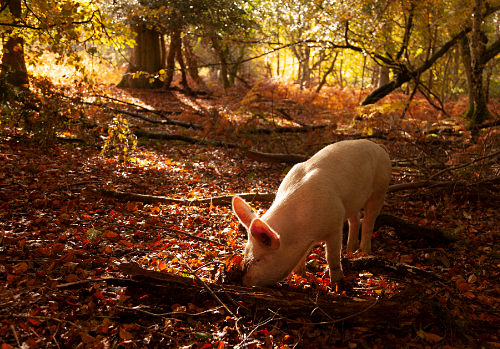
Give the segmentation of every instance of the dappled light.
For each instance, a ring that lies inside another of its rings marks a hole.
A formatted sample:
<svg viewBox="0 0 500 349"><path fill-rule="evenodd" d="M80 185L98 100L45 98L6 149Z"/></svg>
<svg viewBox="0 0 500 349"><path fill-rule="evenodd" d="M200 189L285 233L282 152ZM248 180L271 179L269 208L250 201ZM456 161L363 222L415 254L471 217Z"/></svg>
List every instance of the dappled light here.
<svg viewBox="0 0 500 349"><path fill-rule="evenodd" d="M0 0L0 262L0 349L49 347L64 348L315 348L499 348L498 221L500 214L500 75L499 4L489 0L441 1L196 1L137 2Z"/></svg>

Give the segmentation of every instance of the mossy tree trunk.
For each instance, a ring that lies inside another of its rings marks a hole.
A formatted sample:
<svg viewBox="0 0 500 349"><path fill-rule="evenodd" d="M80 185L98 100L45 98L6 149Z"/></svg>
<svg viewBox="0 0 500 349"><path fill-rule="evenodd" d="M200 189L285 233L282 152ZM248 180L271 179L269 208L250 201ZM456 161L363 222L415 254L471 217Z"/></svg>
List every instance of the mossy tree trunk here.
<svg viewBox="0 0 500 349"><path fill-rule="evenodd" d="M469 105L465 114L466 118L470 120L470 127L474 128L482 123L491 116L487 106L487 95L484 86L483 75L486 62L485 58L487 38L482 28L483 17L482 12L483 4L483 0L474 0L473 14L471 36L469 43L470 51L469 57L465 56L466 60L470 57L469 62L466 61L466 70L470 70L467 74L469 90ZM467 63L471 65L467 68Z"/></svg>

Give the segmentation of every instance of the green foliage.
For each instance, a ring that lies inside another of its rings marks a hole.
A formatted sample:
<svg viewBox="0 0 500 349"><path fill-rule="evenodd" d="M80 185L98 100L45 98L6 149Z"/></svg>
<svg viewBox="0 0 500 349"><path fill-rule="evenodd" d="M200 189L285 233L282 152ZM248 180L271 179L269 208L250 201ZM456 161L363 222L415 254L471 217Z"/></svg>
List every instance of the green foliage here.
<svg viewBox="0 0 500 349"><path fill-rule="evenodd" d="M4 35L21 37L24 39L27 63L36 63L42 54L49 52L57 54L61 59L78 68L83 69L82 61L78 53L84 51L91 52L101 47L112 47L116 49L122 49L133 44L127 23L115 21L106 11L107 6L105 1L93 0L88 1L82 0L65 0L61 1L45 0L22 1L22 17L15 17L7 10L0 12L0 32Z"/></svg>
<svg viewBox="0 0 500 349"><path fill-rule="evenodd" d="M97 229L93 228L89 228L86 233L86 238L91 242L92 242L101 237L103 233L103 232Z"/></svg>
<svg viewBox="0 0 500 349"><path fill-rule="evenodd" d="M118 156L119 160L125 161L129 160L129 156L135 149L137 145L137 138L134 133L130 129L127 120L117 115L108 126L108 135L104 143L101 153L106 156Z"/></svg>

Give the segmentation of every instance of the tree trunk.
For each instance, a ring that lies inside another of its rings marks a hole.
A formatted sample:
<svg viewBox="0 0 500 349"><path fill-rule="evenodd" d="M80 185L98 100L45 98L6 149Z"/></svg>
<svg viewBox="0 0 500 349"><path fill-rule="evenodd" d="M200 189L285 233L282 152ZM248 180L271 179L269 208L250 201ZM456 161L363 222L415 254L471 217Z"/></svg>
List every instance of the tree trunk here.
<svg viewBox="0 0 500 349"><path fill-rule="evenodd" d="M226 45L221 43L218 37L215 34L211 36L212 45L216 53L219 58L220 64L220 78L223 84L223 88L228 88L232 86L228 77L229 70L228 69L228 57L229 59L228 51L229 51Z"/></svg>
<svg viewBox="0 0 500 349"><path fill-rule="evenodd" d="M137 44L132 50L128 71L121 81L118 85L119 87L142 88L157 88L161 87L163 83L157 78L152 78L151 75L156 75L160 70L164 68L165 53L162 49L162 34L155 30L147 28L145 24L142 23L133 28L137 34L136 40ZM134 77L135 74L139 76Z"/></svg>
<svg viewBox="0 0 500 349"><path fill-rule="evenodd" d="M192 49L190 41L186 35L182 39L182 45L184 53L184 57L186 58L187 67L187 71L192 80L200 87L205 88L205 83L201 78L198 73L198 67L197 58Z"/></svg>
<svg viewBox="0 0 500 349"><path fill-rule="evenodd" d="M482 29L481 25L483 20L482 11L482 0L474 0L471 36L469 45L470 47L470 56L471 72L470 76L471 80L469 85L471 89L469 92L469 105L465 115L470 121L470 127L474 128L475 126L479 125L491 116L487 106L486 94L483 83L483 75L485 64L483 61L483 56L485 52L487 39Z"/></svg>
<svg viewBox="0 0 500 349"><path fill-rule="evenodd" d="M245 47L240 45L238 58L230 65L228 71L228 75L229 81L231 86L234 86L236 78L240 69L243 59L245 55ZM272 70L271 68L271 72L272 74Z"/></svg>
<svg viewBox="0 0 500 349"><path fill-rule="evenodd" d="M168 53L166 60L166 75L164 83L166 88L169 88L173 80L174 75L175 71L175 58L178 48L180 45L180 31L174 29L170 34L170 43Z"/></svg>
<svg viewBox="0 0 500 349"><path fill-rule="evenodd" d="M21 37L13 35L11 36L12 31L6 31L3 37L5 41L3 43L3 52L0 77L6 80L6 82L17 87L27 87L29 84L29 80L24 57L24 39ZM21 16L21 0L5 0L0 2L2 6L7 6L16 22Z"/></svg>
<svg viewBox="0 0 500 349"><path fill-rule="evenodd" d="M338 54L338 52L336 52L334 57L333 58L330 66L326 72L324 74L321 80L316 89L315 93L319 93L319 92L324 85L326 84L328 75L334 70L335 64Z"/></svg>
<svg viewBox="0 0 500 349"><path fill-rule="evenodd" d="M460 42L460 51L461 57L465 72L467 84L467 88L469 101L473 101L473 97L472 90L473 92L472 80L471 57L470 46L468 37L464 35L464 38ZM469 108L465 114L465 118L470 118L469 112Z"/></svg>
<svg viewBox="0 0 500 349"><path fill-rule="evenodd" d="M190 90L187 80L186 70L186 66L183 58L182 49L182 41L179 32L178 44L176 48L176 58L179 64L181 71L181 84L186 91Z"/></svg>
<svg viewBox="0 0 500 349"><path fill-rule="evenodd" d="M301 63L302 67L302 75L300 81L300 89L302 89L305 85L306 87L309 85L310 81L310 65L309 67L310 61L310 47L306 44L304 51L304 57Z"/></svg>
<svg viewBox="0 0 500 349"><path fill-rule="evenodd" d="M380 66L379 73L378 86L379 88L389 83L389 73L390 71L388 67L384 66Z"/></svg>
<svg viewBox="0 0 500 349"><path fill-rule="evenodd" d="M385 43L384 47L386 52L386 55L393 56L394 52L394 47L392 35L392 22L384 22L382 26L382 35L384 38ZM386 85L390 80L390 70L388 66L382 65L381 64L379 74L379 79L377 87L381 88L379 87Z"/></svg>

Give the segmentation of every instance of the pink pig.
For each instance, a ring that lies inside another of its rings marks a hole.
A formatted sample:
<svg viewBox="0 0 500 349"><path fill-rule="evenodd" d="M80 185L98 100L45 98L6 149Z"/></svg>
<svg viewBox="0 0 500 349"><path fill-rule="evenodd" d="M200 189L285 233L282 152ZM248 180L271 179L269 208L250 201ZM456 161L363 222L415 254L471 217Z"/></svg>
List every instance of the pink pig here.
<svg viewBox="0 0 500 349"><path fill-rule="evenodd" d="M245 201L236 195L232 200L233 211L248 231L248 239L244 254L244 274L243 281L244 285L269 286L283 279L294 270L299 273L305 273L305 261L308 251L319 242L326 241L326 257L332 282L340 281L343 277L341 262L342 231L345 220L349 221L349 232L347 246L347 251L353 251L358 248L359 242L360 210L364 208L360 249L367 254L371 252L371 238L375 221L382 207L391 177L391 163L387 152L380 146L368 140L349 140L335 143L324 148L306 161L295 165L288 173L279 187L274 202L263 216L259 217Z"/></svg>

